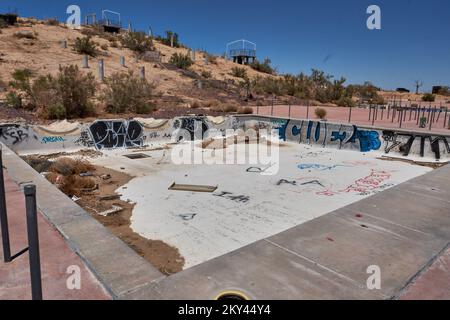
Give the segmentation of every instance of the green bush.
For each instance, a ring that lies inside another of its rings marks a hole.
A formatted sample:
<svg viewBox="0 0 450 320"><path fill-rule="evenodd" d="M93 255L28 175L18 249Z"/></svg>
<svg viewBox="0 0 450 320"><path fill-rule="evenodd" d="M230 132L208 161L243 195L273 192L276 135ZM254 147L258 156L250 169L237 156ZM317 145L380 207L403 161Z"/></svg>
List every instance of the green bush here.
<svg viewBox="0 0 450 320"><path fill-rule="evenodd" d="M16 69L12 74L12 79L13 79L10 83L11 87L24 93L28 98L32 99L33 96L32 91L32 86L31 79L33 75L33 71L29 69L25 68L26 69Z"/></svg>
<svg viewBox="0 0 450 320"><path fill-rule="evenodd" d="M31 71L24 69L16 70L12 75L14 80L11 83L12 87L24 92L30 106L42 110L44 116L50 119L56 119L82 117L88 116L94 114L94 109L90 101L94 96L96 88L95 77L91 74L85 75L79 70L77 66L67 66L65 67L60 67L59 72L56 76L48 75L39 77L33 82L31 82Z"/></svg>
<svg viewBox="0 0 450 320"><path fill-rule="evenodd" d="M115 73L105 81L107 86L104 90L103 99L106 104L106 111L113 113L118 113L133 112L141 114L149 113L155 110L155 106L151 101L154 87L145 80L137 77L131 72L129 73Z"/></svg>
<svg viewBox="0 0 450 320"><path fill-rule="evenodd" d="M231 74L232 76L244 79L246 79L248 78L247 74L247 70L245 68L233 67L231 71Z"/></svg>
<svg viewBox="0 0 450 320"><path fill-rule="evenodd" d="M176 48L182 47L179 41L179 35L176 33L172 31L166 31L166 36L164 37L157 37L158 40L162 43L168 46L172 45L171 44L171 38L173 35L173 46Z"/></svg>
<svg viewBox="0 0 450 320"><path fill-rule="evenodd" d="M335 103L339 106L346 107L355 107L356 105L355 103L351 98L347 97L342 97Z"/></svg>
<svg viewBox="0 0 450 320"><path fill-rule="evenodd" d="M181 69L187 70L193 63L192 59L187 55L185 55L178 53L176 53L172 55L169 61L170 64L172 64Z"/></svg>
<svg viewBox="0 0 450 320"><path fill-rule="evenodd" d="M426 93L428 94L424 94L422 97L422 101L427 102L434 102L435 100L435 96L434 94Z"/></svg>
<svg viewBox="0 0 450 320"><path fill-rule="evenodd" d="M257 60L256 60L252 63L250 65L254 70L265 73L269 74L273 74L276 73L274 68L271 65L271 60L267 58L262 62L262 63Z"/></svg>
<svg viewBox="0 0 450 320"><path fill-rule="evenodd" d="M62 119L66 118L67 115L65 107L60 103L57 103L50 105L46 108L47 118L50 119Z"/></svg>
<svg viewBox="0 0 450 320"><path fill-rule="evenodd" d="M147 51L154 51L153 40L149 37L143 32L129 32L122 35L120 39L122 46L131 50L138 53L143 53Z"/></svg>
<svg viewBox="0 0 450 320"><path fill-rule="evenodd" d="M19 109L23 107L22 98L18 93L11 91L12 92L8 92L5 97L6 99L6 104L7 106L15 109Z"/></svg>
<svg viewBox="0 0 450 320"><path fill-rule="evenodd" d="M81 54L85 54L94 57L98 54L97 49L97 44L93 41L92 41L90 36L85 36L87 37L81 38L77 37L75 41L74 48L77 53Z"/></svg>

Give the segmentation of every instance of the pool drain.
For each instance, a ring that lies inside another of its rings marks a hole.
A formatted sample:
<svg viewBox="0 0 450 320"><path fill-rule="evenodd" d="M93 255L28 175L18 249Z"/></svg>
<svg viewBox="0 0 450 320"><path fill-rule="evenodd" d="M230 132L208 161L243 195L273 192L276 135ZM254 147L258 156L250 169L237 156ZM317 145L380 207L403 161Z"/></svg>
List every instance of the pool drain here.
<svg viewBox="0 0 450 320"><path fill-rule="evenodd" d="M237 300L239 301L250 300L248 296L243 293L238 291L225 291L221 293L214 299L217 300Z"/></svg>

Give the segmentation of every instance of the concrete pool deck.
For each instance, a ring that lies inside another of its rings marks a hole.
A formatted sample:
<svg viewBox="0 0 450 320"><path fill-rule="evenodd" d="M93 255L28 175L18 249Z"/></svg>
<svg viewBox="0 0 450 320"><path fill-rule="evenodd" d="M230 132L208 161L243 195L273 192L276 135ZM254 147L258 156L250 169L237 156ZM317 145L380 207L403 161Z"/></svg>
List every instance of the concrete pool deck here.
<svg viewBox="0 0 450 320"><path fill-rule="evenodd" d="M405 293L427 285L431 292L440 290L439 298L449 298L443 289L432 286L426 276L444 257L450 238L449 192L450 170L448 166L428 173L356 202L350 204L277 234L271 235L178 273L167 277L161 274L118 239L113 236L85 212L27 165L15 153L4 151L6 169L16 182L33 181L38 187L38 206L41 211L64 237L71 249L81 257L85 264L115 299L211 299L224 290L241 290L254 299L383 299L403 297ZM366 283L368 277L367 266L378 265L381 270L381 290L367 290ZM434 273L433 280L449 273Z"/></svg>

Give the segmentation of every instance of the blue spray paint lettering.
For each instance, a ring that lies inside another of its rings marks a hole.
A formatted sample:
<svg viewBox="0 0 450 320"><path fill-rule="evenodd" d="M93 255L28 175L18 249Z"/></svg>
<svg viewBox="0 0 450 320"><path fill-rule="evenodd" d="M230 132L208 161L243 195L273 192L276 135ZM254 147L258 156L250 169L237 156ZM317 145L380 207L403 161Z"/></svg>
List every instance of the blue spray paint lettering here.
<svg viewBox="0 0 450 320"><path fill-rule="evenodd" d="M42 138L41 143L44 144L51 143L62 142L66 141L63 137L59 136L47 136Z"/></svg>

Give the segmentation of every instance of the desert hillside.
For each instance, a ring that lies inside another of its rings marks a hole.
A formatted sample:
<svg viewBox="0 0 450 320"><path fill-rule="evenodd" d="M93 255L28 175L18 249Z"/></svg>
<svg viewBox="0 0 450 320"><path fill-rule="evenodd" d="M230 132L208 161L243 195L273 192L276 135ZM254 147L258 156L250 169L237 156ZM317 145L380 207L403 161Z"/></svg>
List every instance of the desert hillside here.
<svg viewBox="0 0 450 320"><path fill-rule="evenodd" d="M79 30L68 29L64 24L57 24L33 19L19 18L17 25L6 28L0 29L0 79L6 84L10 82L14 71L20 69L31 69L34 78L45 75L58 73L60 66L77 65L83 73L91 72L98 80L98 61L103 58L105 69L105 76L108 77L117 72L122 73L132 72L138 76L141 67L145 67L146 79L155 86L155 96L159 105L168 104L179 107L189 107L196 103L200 104L213 99L223 103L230 102L237 104L241 104L242 93L241 78L233 76L233 68L242 68L246 70L246 76L250 79L273 76L255 70L248 66L236 64L221 57L211 55L205 52L195 51L195 56L189 48L177 48L166 45L156 40L152 41L156 51L160 53L160 61L148 62L143 59L137 59L134 52L122 46L114 35L106 33L98 33L94 27L83 27ZM83 68L83 56L74 50L74 44L77 38L85 38L88 34L97 45L98 51L97 57L89 57L89 68ZM187 55L193 58L193 65L187 70L179 69L169 64L169 59L175 53ZM125 57L125 68L120 63L121 57ZM62 41L67 41L67 47L62 46ZM99 90L104 86L99 82ZM200 79L201 88L198 83Z"/></svg>
<svg viewBox="0 0 450 320"><path fill-rule="evenodd" d="M0 97L1 119L24 118L28 121L43 121L48 117L41 114L37 105L33 107L7 108L5 103L9 85L16 70L29 70L32 74L32 82L40 76L57 75L61 67L74 65L85 75L91 73L95 78L95 116L114 117L133 116L135 112L130 111L111 114L106 109L100 98L107 84L100 81L98 70L99 61L103 59L106 80L115 74L127 74L132 71L137 79L143 66L146 79L152 86L151 100L154 107L151 112L145 112L144 116L160 118L172 117L181 113L191 113L217 115L230 112L252 112L246 106L277 104L305 104L305 100L312 104L326 106L355 106L361 99L376 103L384 104L394 99L408 101L421 101L422 94L403 93L379 91L373 86L347 86L338 79L333 78L318 70L312 71L311 75L280 75L256 71L252 66L239 65L221 57L190 49L182 45L182 38L180 47L172 47L161 40L153 40L152 53L157 53L160 59L148 59L125 47L117 35L106 33L93 26L84 26L79 30L70 29L56 21L19 18L16 25L0 29ZM75 49L76 38L83 39L89 38L96 46L96 55L89 57L89 68L83 68L83 55ZM192 58L192 65L182 69L170 62L175 53ZM447 101L449 97L437 96L436 101ZM125 67L121 63L121 58L125 58Z"/></svg>

